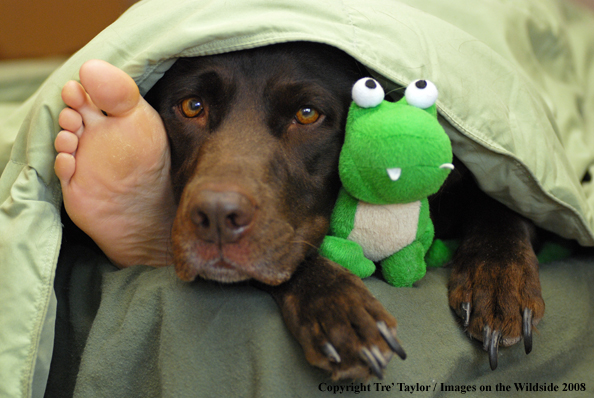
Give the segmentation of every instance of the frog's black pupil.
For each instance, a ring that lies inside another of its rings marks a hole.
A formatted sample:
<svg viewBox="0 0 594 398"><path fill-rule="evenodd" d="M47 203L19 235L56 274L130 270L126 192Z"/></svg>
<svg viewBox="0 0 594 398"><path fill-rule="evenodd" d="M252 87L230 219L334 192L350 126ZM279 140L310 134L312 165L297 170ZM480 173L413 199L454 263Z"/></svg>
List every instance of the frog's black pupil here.
<svg viewBox="0 0 594 398"><path fill-rule="evenodd" d="M369 79L365 82L365 86L370 89L375 89L377 87L376 83L373 79Z"/></svg>
<svg viewBox="0 0 594 398"><path fill-rule="evenodd" d="M424 80L420 80L415 83L416 87L420 89L423 89L427 87L427 82Z"/></svg>

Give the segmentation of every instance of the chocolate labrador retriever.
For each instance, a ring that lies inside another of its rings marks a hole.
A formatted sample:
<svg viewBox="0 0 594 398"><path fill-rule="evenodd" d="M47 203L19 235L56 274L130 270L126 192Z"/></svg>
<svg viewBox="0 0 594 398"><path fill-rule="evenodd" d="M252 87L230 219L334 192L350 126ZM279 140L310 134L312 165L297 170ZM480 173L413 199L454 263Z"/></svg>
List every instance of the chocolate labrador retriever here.
<svg viewBox="0 0 594 398"><path fill-rule="evenodd" d="M146 99L161 115L170 140L174 193L179 205L172 232L172 245L177 276L187 282L198 277L223 282L252 281L275 297L289 329L302 346L309 363L331 372L334 379L381 376L394 352L404 359L406 355L396 337L396 320L370 293L360 279L318 254L318 248L327 230L330 216L340 185L337 169L353 82L366 74L363 67L347 55L329 46L310 43L290 43L206 57L179 59L147 95ZM520 338L524 312L524 338L528 341L533 320L542 317L542 301L538 284L537 265L530 244L530 229L522 219L495 203L489 212L460 217L453 223L437 223L440 232L466 232L464 243L456 255L450 288L450 304L461 314L471 335L483 338L495 363L499 342L510 343ZM439 200L443 210L456 201L447 196ZM454 178L454 185L461 185L467 178ZM468 219L472 221L470 230L463 225Z"/></svg>

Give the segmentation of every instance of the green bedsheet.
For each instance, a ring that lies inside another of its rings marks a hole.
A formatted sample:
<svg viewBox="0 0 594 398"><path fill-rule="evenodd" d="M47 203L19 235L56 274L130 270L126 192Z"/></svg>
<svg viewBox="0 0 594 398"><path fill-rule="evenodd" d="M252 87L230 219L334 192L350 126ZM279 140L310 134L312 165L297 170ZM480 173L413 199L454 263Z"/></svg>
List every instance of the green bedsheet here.
<svg viewBox="0 0 594 398"><path fill-rule="evenodd" d="M61 386L75 390L78 396L310 396L331 394L327 376L307 365L300 350L288 334L270 297L248 286L222 286L201 282L189 285L176 281L171 270L135 267L117 272L90 243L78 240L61 215L61 191L53 170L53 140L59 129L57 117L63 106L59 92L66 80L78 78L78 67L89 58L103 58L131 74L144 94L177 57L205 55L294 40L319 41L334 45L358 59L390 89L421 77L433 80L441 90L437 108L458 156L472 170L484 190L544 228L589 247L594 245L594 195L590 182L580 183L584 176L594 174L594 16L555 0L391 0L347 1L189 1L145 0L137 4L51 75L30 98L18 107L14 101L0 108L0 226L0 397L40 396ZM514 383L585 383L586 393L568 392L563 396L587 396L594 391L593 300L594 257L588 253L542 266L542 287L548 310L535 338L535 350L527 359L520 346L502 350L499 370L490 372L486 355L465 337L448 308L445 287L448 269L432 271L413 289L395 289L372 277L366 283L400 322L400 336L410 357L404 362L393 360L382 386L398 389L401 383L437 386L435 391L414 393L423 396L460 395L439 391L442 382L460 389L463 384L495 387L498 382L515 390Z"/></svg>
<svg viewBox="0 0 594 398"><path fill-rule="evenodd" d="M353 383L333 383L324 372L308 365L300 348L284 326L276 304L269 295L247 285L228 286L201 281L193 284L180 283L171 268L155 269L140 266L119 271L87 245L72 242L62 252L57 279L58 300L66 304L59 306L56 345L61 356L54 360L48 391L51 397L64 397L69 389L81 397L305 397L332 396L328 388L347 387ZM432 269L415 288L395 288L373 277L365 281L373 293L399 320L399 335L409 357L405 360L393 359L383 380L356 381L372 390L359 394L344 392L340 396L401 396L393 392L417 385L430 386L428 392L414 393L418 397L459 397L462 386L475 386L466 396L537 397L588 397L594 395L594 291L594 253L574 255L570 260L542 265L541 281L548 312L534 336L535 350L527 357L522 344L500 350L499 369L491 372L487 355L478 342L471 342L462 332L448 306L446 294L447 269ZM559 386L559 393L517 393L514 383L553 384ZM564 383L586 383L586 393L561 392ZM495 395L498 383L510 386L511 390L504 395ZM392 388L392 393L378 391L375 383ZM480 393L481 386L493 389L490 395Z"/></svg>

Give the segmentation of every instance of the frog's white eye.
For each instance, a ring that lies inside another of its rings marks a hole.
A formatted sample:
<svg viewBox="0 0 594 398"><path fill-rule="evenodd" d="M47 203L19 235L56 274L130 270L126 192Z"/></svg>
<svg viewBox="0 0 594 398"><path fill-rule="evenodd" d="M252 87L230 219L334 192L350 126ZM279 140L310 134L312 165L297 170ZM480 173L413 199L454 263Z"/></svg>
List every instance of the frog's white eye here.
<svg viewBox="0 0 594 398"><path fill-rule="evenodd" d="M408 104L425 110L435 104L438 96L438 91L435 85L430 80L417 80L408 85L405 91L405 97Z"/></svg>
<svg viewBox="0 0 594 398"><path fill-rule="evenodd" d="M366 77L358 80L354 85L352 89L352 99L360 108L371 108L379 105L383 101L385 94L380 84L373 78Z"/></svg>

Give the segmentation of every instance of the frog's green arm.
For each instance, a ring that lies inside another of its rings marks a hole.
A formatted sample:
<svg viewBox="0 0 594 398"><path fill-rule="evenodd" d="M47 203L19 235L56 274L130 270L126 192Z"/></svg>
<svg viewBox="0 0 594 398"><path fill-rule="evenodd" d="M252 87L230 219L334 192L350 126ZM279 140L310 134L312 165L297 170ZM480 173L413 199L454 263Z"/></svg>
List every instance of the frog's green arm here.
<svg viewBox="0 0 594 398"><path fill-rule="evenodd" d="M331 219L330 229L328 234L324 239L320 249L321 255L343 266L361 278L365 278L372 275L376 269L375 264L364 256L363 250L359 244L353 241L347 239L354 227L355 216L357 209L358 201L342 188L341 188Z"/></svg>
<svg viewBox="0 0 594 398"><path fill-rule="evenodd" d="M331 217L329 235L330 235L345 239L349 236L354 227L355 215L357 210L358 200L353 197L343 188L341 188Z"/></svg>
<svg viewBox="0 0 594 398"><path fill-rule="evenodd" d="M320 247L320 254L324 257L342 266L361 278L365 278L370 276L374 273L376 268L374 263L365 257L363 250L359 244L353 241L329 235L326 235Z"/></svg>

